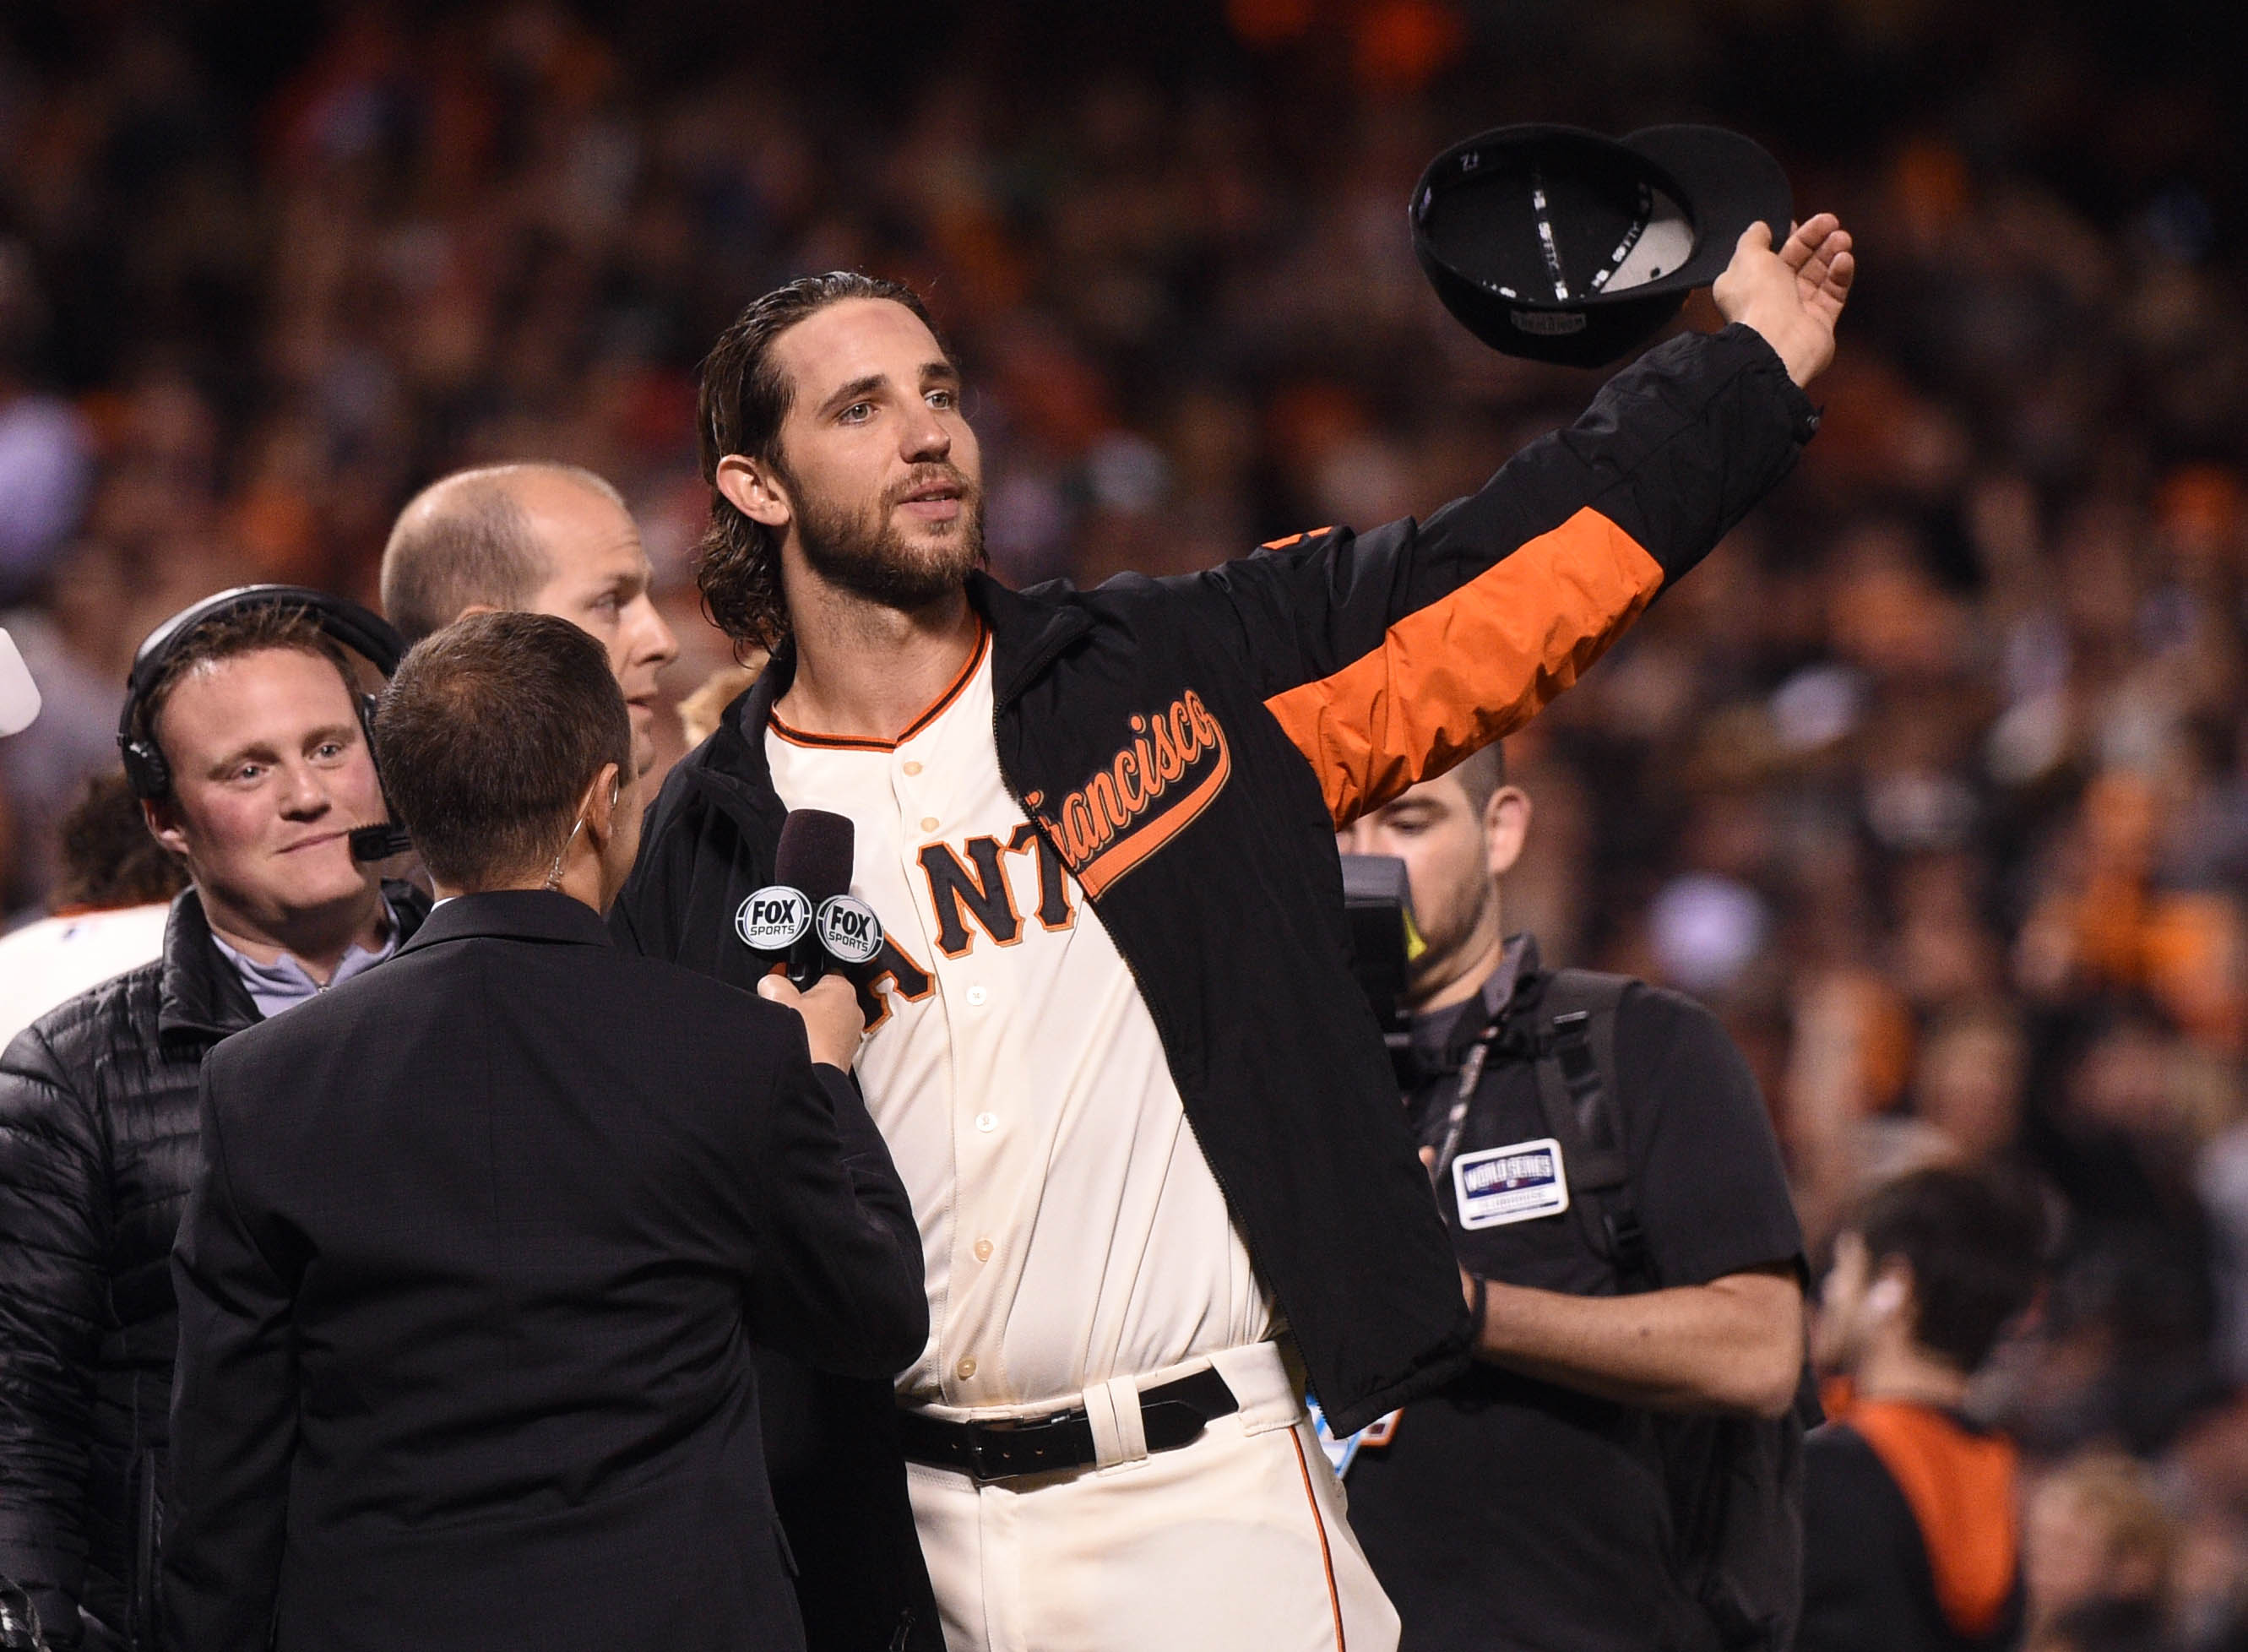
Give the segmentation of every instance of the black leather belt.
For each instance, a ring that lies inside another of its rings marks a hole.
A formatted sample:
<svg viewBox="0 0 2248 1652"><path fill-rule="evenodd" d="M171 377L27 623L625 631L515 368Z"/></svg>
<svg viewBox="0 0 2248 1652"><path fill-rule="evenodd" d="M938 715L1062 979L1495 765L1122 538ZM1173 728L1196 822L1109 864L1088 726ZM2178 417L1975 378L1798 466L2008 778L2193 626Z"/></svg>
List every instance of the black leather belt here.
<svg viewBox="0 0 2248 1652"><path fill-rule="evenodd" d="M1079 1408L1042 1417L971 1422L946 1422L914 1410L901 1411L899 1420L904 1455L911 1461L962 1471L984 1483L1094 1464L1099 1458L1087 1412ZM1214 1368L1140 1392L1140 1407L1147 1447L1151 1453L1181 1448L1200 1436L1208 1421L1238 1411L1240 1402Z"/></svg>

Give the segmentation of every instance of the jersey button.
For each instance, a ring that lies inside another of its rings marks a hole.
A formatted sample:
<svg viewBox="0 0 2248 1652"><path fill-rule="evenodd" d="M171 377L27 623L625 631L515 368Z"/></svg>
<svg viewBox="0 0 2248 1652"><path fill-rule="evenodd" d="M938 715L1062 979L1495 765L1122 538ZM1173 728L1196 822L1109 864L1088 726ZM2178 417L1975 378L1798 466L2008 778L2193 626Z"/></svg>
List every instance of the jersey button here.
<svg viewBox="0 0 2248 1652"><path fill-rule="evenodd" d="M977 1369L977 1361L972 1357L966 1357L959 1361L956 1368L957 1377L963 1381L973 1378Z"/></svg>
<svg viewBox="0 0 2248 1652"><path fill-rule="evenodd" d="M977 1262L984 1262L990 1259L995 1249L991 1239L985 1237L976 1240L973 1248L973 1253Z"/></svg>
<svg viewBox="0 0 2248 1652"><path fill-rule="evenodd" d="M996 1113L987 1111L977 1114L974 1121L977 1128L980 1131L987 1133L996 1129L998 1121Z"/></svg>
<svg viewBox="0 0 2248 1652"><path fill-rule="evenodd" d="M937 831L940 823L936 817L923 817L920 822L920 829L926 833Z"/></svg>
<svg viewBox="0 0 2248 1652"><path fill-rule="evenodd" d="M902 772L908 777L917 777L922 771L922 765L918 760L908 760L902 765Z"/></svg>
<svg viewBox="0 0 2248 1652"><path fill-rule="evenodd" d="M976 984L968 988L964 996L969 1004L980 1007L987 1001L988 994L987 991L982 984Z"/></svg>

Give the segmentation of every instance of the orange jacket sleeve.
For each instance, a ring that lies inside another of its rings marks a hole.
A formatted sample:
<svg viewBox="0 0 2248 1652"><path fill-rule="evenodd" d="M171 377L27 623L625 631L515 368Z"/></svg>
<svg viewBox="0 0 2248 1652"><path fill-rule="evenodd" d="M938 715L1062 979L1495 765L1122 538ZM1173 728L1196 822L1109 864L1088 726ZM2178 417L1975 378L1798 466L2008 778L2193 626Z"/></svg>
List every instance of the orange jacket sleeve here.
<svg viewBox="0 0 2248 1652"><path fill-rule="evenodd" d="M1338 828L1519 727L1595 661L1669 582L1688 571L1788 472L1818 417L1762 338L1737 325L1713 336L1683 335L1655 349L1608 383L1577 423L1527 445L1478 492L1444 507L1422 524L1408 518L1362 535L1337 527L1278 541L1240 562L1168 583L1235 624L1267 694L1266 706L1313 766Z"/></svg>

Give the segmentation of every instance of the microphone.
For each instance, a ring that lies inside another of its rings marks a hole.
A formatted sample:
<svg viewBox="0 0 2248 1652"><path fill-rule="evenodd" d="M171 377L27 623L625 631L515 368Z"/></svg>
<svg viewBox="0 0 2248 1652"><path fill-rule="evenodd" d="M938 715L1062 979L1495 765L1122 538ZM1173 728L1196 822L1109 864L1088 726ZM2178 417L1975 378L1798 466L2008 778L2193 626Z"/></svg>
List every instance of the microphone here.
<svg viewBox="0 0 2248 1652"><path fill-rule="evenodd" d="M807 990L833 967L851 968L869 963L881 949L882 929L872 910L848 893L856 832L849 818L824 810L792 810L785 820L776 849L774 882L748 895L736 915L737 933L754 951L786 959L788 978L799 991Z"/></svg>
<svg viewBox="0 0 2248 1652"><path fill-rule="evenodd" d="M817 915L823 903L847 894L854 855L855 827L850 818L826 811L806 809L792 811L785 820L775 853L776 883L797 894L801 900L798 931L787 946L788 978L799 991L810 988L826 971L827 960L820 943Z"/></svg>
<svg viewBox="0 0 2248 1652"><path fill-rule="evenodd" d="M353 860L361 863L377 862L412 852L411 836L394 813L382 782L381 764L376 750L375 724L379 702L374 696L362 695L359 700L360 724L371 764L374 764L377 790L390 819L353 829L347 836Z"/></svg>
<svg viewBox="0 0 2248 1652"><path fill-rule="evenodd" d="M403 826L394 822L355 828L347 835L353 859L362 863L379 861L408 853L413 848L411 840Z"/></svg>

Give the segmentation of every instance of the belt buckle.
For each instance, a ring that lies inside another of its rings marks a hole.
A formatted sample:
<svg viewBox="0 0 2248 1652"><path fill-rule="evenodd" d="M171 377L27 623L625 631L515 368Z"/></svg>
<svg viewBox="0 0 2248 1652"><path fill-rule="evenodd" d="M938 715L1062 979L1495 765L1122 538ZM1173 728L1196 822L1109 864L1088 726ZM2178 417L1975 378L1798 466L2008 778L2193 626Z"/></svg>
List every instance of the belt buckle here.
<svg viewBox="0 0 2248 1652"><path fill-rule="evenodd" d="M967 1429L968 1469L972 1479L980 1485L993 1483L1007 1477L1004 1470L988 1472L984 1461L987 1424L970 1424Z"/></svg>
<svg viewBox="0 0 2248 1652"><path fill-rule="evenodd" d="M1014 1477L1020 1471L996 1466L987 1469L984 1459L988 1436L994 1434L1016 1432L1023 1426L1021 1419L999 1418L967 1424L969 1472L979 1484L994 1483ZM998 1442L990 1440L990 1448L997 1451Z"/></svg>
<svg viewBox="0 0 2248 1652"><path fill-rule="evenodd" d="M1000 1442L987 1436L1019 1436L1055 1429L1084 1415L1081 1410L1066 1409L1040 1416L1023 1418L1003 1417L970 1425L969 1440L970 1472L978 1484L988 1484L1033 1475L1059 1465L1051 1463L1010 1467L997 1464L986 1468L984 1454L988 1445L996 1454Z"/></svg>

